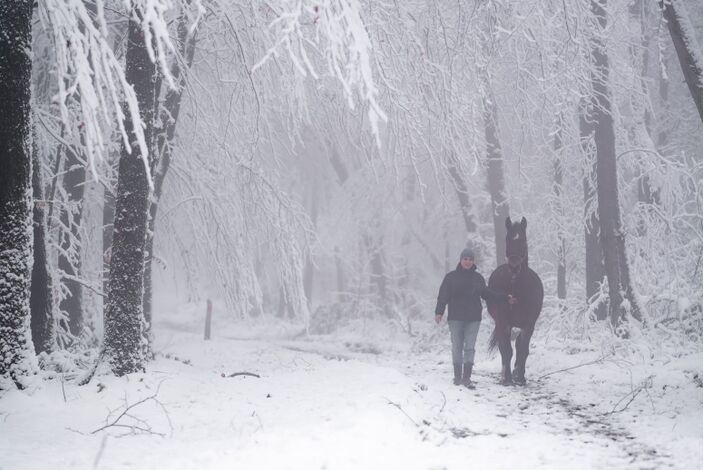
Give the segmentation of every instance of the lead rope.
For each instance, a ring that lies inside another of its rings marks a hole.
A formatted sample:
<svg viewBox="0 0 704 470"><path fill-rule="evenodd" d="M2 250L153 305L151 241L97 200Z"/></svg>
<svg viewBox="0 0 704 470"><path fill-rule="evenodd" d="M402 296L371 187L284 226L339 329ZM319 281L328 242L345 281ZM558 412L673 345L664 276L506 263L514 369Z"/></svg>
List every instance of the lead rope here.
<svg viewBox="0 0 704 470"><path fill-rule="evenodd" d="M521 271L522 267L522 261L521 263L518 267L518 270L514 271L515 270L511 269L511 284L510 295L514 295L515 282L518 275ZM509 309L512 313L513 305L509 303Z"/></svg>

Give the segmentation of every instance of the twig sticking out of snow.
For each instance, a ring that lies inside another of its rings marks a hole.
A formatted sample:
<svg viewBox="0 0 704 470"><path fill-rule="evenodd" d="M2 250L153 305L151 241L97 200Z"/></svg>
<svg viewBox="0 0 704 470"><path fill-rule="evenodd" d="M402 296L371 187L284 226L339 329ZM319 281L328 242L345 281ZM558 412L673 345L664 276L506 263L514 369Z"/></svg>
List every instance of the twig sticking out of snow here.
<svg viewBox="0 0 704 470"><path fill-rule="evenodd" d="M608 414L612 414L624 411L635 399L640 392L648 388L652 387L652 383L653 375L648 376L636 389L632 389L631 392L622 398L615 404L613 410ZM622 401L630 397L630 398L621 409L616 409Z"/></svg>
<svg viewBox="0 0 704 470"><path fill-rule="evenodd" d="M131 404L126 405L124 410L111 422L91 432L92 435L111 427L119 427L131 429L131 432L140 431L145 433L158 435L165 438L165 433L156 432L152 430L150 425L146 422L129 414L130 410L148 401L152 400L160 406L166 415L170 426L172 426L170 419L163 404L156 398L158 394L163 380L157 387L156 391L151 395ZM125 416L131 418L139 423L141 425L133 424L125 424L118 422Z"/></svg>
<svg viewBox="0 0 704 470"><path fill-rule="evenodd" d="M98 467L99 462L101 458L105 448L108 435L106 434L102 437L101 443L98 452L94 460L93 467L95 469L99 468Z"/></svg>
<svg viewBox="0 0 704 470"><path fill-rule="evenodd" d="M388 404L389 404L399 409L416 427L420 427L418 423L411 417L405 411L399 404L392 401L387 398L386 399Z"/></svg>
<svg viewBox="0 0 704 470"><path fill-rule="evenodd" d="M61 374L60 376L62 393L64 402L65 404L67 401L65 390L64 381L64 374Z"/></svg>
<svg viewBox="0 0 704 470"><path fill-rule="evenodd" d="M441 390L441 392L443 399L443 403L439 411L439 413L442 413L446 405L447 401L445 394Z"/></svg>

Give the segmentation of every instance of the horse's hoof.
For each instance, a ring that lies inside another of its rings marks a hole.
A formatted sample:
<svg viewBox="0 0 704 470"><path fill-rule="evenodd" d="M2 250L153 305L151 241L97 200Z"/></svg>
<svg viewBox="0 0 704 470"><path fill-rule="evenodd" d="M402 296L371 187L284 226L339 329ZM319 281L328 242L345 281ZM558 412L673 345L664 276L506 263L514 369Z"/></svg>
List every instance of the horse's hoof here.
<svg viewBox="0 0 704 470"><path fill-rule="evenodd" d="M514 370L512 374L512 379L517 385L521 385L522 386L526 384L526 380L523 372L518 369L514 369Z"/></svg>
<svg viewBox="0 0 704 470"><path fill-rule="evenodd" d="M503 378L500 383L501 385L506 386L510 386L514 384L513 380L509 378Z"/></svg>

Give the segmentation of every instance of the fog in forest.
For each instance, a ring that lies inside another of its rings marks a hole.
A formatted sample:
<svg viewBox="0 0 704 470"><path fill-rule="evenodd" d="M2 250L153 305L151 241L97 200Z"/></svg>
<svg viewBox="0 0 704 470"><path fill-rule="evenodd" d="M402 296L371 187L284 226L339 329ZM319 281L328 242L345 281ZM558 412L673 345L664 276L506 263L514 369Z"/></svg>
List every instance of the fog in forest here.
<svg viewBox="0 0 704 470"><path fill-rule="evenodd" d="M527 380L551 376L550 364L570 371L569 354L590 365L612 360L613 374L590 383L614 383L611 414L659 381L683 381L698 392L689 396L701 415L702 281L702 4L694 0L648 1L348 0L251 2L243 0L43 0L37 3L13 0L0 7L0 42L1 159L0 240L0 390L43 389L35 381L60 379L79 394L85 384L146 373L165 362L213 369L231 343L240 350L243 367L218 371L223 375L268 363L240 341L286 341L287 353L310 349L327 360L395 357L401 350L418 360L425 377L451 373L448 329L441 285L467 252L494 294L482 295L476 377L511 383L509 348L515 343L520 385L530 342L536 370ZM204 332L213 349L175 345L186 332L201 342ZM505 320L491 308L498 302L532 321ZM667 378L648 372L653 360L672 361ZM637 381L620 374L626 363L643 365ZM539 280L522 290L515 282L530 269ZM418 396L431 378L412 378ZM651 407L676 399L661 392ZM670 426L653 421L655 435ZM489 340L501 353L486 353ZM436 373L428 364L446 362ZM701 445L700 428L692 446Z"/></svg>

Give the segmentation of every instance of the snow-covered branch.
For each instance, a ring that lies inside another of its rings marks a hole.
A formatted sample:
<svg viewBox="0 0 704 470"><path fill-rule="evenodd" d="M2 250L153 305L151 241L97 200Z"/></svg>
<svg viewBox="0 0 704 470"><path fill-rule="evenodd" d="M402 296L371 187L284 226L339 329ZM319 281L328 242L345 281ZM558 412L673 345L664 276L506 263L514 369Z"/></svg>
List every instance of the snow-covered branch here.
<svg viewBox="0 0 704 470"><path fill-rule="evenodd" d="M370 37L362 18L360 1L356 0L327 0L320 2L304 0L284 0L278 3L278 10L270 9L276 15L269 27L274 31L274 43L260 60L251 68L254 72L273 57L277 56L282 48L286 51L294 67L304 76L309 74L317 80L321 75L315 64L316 60L323 59L328 74L336 78L342 86L350 108L355 109L355 94L368 107L367 116L378 145L380 145L379 122L386 121L387 117L377 99L378 92L373 70L374 62L373 57L374 53Z"/></svg>

